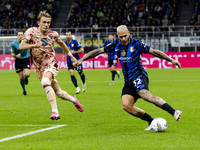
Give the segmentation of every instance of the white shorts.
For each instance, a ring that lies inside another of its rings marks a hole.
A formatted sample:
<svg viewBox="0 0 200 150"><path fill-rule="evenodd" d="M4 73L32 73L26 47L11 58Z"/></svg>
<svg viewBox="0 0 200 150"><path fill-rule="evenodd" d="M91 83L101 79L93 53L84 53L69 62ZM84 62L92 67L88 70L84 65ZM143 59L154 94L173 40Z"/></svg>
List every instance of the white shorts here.
<svg viewBox="0 0 200 150"><path fill-rule="evenodd" d="M51 72L53 74L53 78L55 78L57 76L58 72L58 68L57 68L52 65L53 66L49 66L51 65L47 66L44 72L44 74L47 72Z"/></svg>
<svg viewBox="0 0 200 150"><path fill-rule="evenodd" d="M59 69L53 66L54 65L50 66L51 65L47 66L45 70L43 71L36 70L36 76L40 79L38 80L42 80L43 75L47 72L51 72L53 76L53 80L57 75L59 70L57 70Z"/></svg>

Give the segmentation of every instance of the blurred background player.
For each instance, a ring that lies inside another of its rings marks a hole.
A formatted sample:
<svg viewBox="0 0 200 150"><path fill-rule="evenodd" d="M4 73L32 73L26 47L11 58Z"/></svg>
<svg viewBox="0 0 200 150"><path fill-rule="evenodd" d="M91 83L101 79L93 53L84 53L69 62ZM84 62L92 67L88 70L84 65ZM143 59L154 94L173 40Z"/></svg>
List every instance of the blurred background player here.
<svg viewBox="0 0 200 150"><path fill-rule="evenodd" d="M37 22L39 27L32 27L28 29L25 33L21 43L19 47L21 49L19 50L31 49L31 54L34 67L36 71L36 75L41 82L42 85L46 92L46 95L49 102L52 108L52 114L49 119L55 120L60 119L60 116L58 112L57 104L56 99L56 95L64 100L71 101L77 109L81 112L84 110L82 106L78 101L75 96L70 96L67 92L62 90L58 84L56 79L55 78L58 73L58 64L55 57L54 42L58 43L62 50L66 52L71 57L69 58L73 61L77 61L76 60L71 53L66 45L60 38L58 33L54 31L49 29L49 27L51 23L51 16L45 11L41 11L38 16L37 18Z"/></svg>
<svg viewBox="0 0 200 150"><path fill-rule="evenodd" d="M28 83L28 78L30 75L30 65L29 52L28 50L24 50L24 51L19 50L19 46L21 42L23 35L23 31L18 31L17 36L17 40L13 41L11 47L12 48L11 51L11 56L15 57L15 67L16 73L18 73L20 79L20 83L22 87L23 91L23 95L26 96L27 94L27 90L26 92L25 85L29 84Z"/></svg>
<svg viewBox="0 0 200 150"><path fill-rule="evenodd" d="M116 73L119 79L121 78L120 73L120 72L115 70L115 68L117 64L117 60L118 60L116 55L114 55L116 54L111 51L113 50L111 50L107 53L108 55L105 54L105 55L108 59L109 69L112 75L112 79L110 85L113 85L114 83L114 82L115 77ZM104 47L105 47L109 44L114 43L112 42L116 43L116 39L115 41L114 38L113 34L109 34L108 36L108 40L106 41L105 42L103 46ZM114 49L114 47L110 48L113 49Z"/></svg>
<svg viewBox="0 0 200 150"><path fill-rule="evenodd" d="M75 68L78 72L82 81L82 91L85 92L86 90L85 76L83 72L83 68L81 63L79 66L75 67L74 68L73 63L67 54L67 60L68 70L70 74L72 83L73 83L76 88L76 94L80 93L81 91L78 85L77 80L74 74L74 70ZM84 51L80 44L75 40L72 39L72 35L70 31L67 31L66 34L66 39L65 43L74 57L78 60L80 59L79 55L77 54L82 53L84 52ZM65 60L65 56L66 52L64 50L63 52L63 60Z"/></svg>

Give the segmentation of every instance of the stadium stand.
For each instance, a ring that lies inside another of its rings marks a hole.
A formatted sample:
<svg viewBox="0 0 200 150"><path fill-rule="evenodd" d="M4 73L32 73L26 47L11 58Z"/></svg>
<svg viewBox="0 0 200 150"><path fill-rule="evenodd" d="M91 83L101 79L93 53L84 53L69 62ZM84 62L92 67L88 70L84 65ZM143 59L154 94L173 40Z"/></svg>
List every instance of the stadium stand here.
<svg viewBox="0 0 200 150"><path fill-rule="evenodd" d="M75 28L82 27L80 28L91 27L95 29L96 31L98 27L115 27L121 24L125 24L128 26L167 26L176 24L177 14L177 0L163 0L165 1L157 0L141 0L143 1L137 0L109 0L111 1L101 0L97 1L93 0L75 0L72 7L70 15L66 20L65 27L68 28ZM145 30L151 30L149 29L144 29Z"/></svg>
<svg viewBox="0 0 200 150"><path fill-rule="evenodd" d="M1 35L12 34L14 33L14 29L26 29L30 27L35 26L37 22L36 17L39 13L40 11L47 10L51 15L53 20L56 17L57 9L59 6L60 0L25 0L27 1L19 0L7 0L5 1L0 1L0 25Z"/></svg>

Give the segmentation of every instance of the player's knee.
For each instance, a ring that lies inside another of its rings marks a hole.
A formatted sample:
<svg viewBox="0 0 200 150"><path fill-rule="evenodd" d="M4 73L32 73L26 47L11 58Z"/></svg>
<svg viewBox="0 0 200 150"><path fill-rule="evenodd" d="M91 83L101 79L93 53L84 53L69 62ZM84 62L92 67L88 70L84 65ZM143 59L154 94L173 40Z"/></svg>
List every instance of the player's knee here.
<svg viewBox="0 0 200 150"><path fill-rule="evenodd" d="M44 77L43 79L42 77L41 83L44 88L51 85L51 81L46 77Z"/></svg>
<svg viewBox="0 0 200 150"><path fill-rule="evenodd" d="M30 77L30 73L25 73L26 78L27 77Z"/></svg>
<svg viewBox="0 0 200 150"><path fill-rule="evenodd" d="M126 103L122 103L122 106L123 110L128 111L130 107L133 107L131 105Z"/></svg>
<svg viewBox="0 0 200 150"><path fill-rule="evenodd" d="M55 92L58 97L62 99L64 99L64 91L63 91L60 89Z"/></svg>

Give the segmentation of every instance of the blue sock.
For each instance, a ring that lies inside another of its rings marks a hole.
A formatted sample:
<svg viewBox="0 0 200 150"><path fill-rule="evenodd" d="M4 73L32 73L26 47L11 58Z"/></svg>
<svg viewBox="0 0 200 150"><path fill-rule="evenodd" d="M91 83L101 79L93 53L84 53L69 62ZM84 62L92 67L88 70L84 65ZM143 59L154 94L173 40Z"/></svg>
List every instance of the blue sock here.
<svg viewBox="0 0 200 150"><path fill-rule="evenodd" d="M78 87L76 78L74 77L76 76L71 76L72 83L73 83L75 87Z"/></svg>

